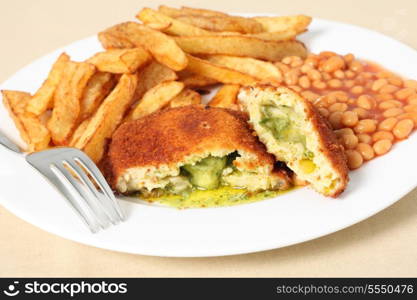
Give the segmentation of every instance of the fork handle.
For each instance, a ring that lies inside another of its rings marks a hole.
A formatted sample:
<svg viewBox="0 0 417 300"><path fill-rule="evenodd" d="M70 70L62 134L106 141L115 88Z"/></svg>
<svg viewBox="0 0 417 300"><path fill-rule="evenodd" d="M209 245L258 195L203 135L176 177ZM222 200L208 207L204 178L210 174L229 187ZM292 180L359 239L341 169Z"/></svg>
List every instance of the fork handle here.
<svg viewBox="0 0 417 300"><path fill-rule="evenodd" d="M18 146L14 143L6 136L1 132L0 133L0 144L4 146L6 148L10 150L19 154L22 154L22 152Z"/></svg>

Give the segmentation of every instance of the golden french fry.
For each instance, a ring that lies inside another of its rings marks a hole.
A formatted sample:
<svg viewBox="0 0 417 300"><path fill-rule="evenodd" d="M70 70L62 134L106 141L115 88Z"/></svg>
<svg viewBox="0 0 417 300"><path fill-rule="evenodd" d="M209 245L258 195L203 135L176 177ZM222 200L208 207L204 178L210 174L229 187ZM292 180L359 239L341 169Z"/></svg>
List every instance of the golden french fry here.
<svg viewBox="0 0 417 300"><path fill-rule="evenodd" d="M138 103L132 110L127 118L129 120L135 120L150 114L164 107L175 97L183 90L184 86L183 82L173 81L166 81L157 85L146 92L143 97Z"/></svg>
<svg viewBox="0 0 417 300"><path fill-rule="evenodd" d="M117 36L109 32L105 31L98 33L98 38L101 44L104 49L120 49L131 48L135 48L135 45L131 42L123 37Z"/></svg>
<svg viewBox="0 0 417 300"><path fill-rule="evenodd" d="M282 80L282 76L281 72L278 67L271 63L260 60L255 59L246 57L239 57L218 55L214 55L206 58L207 60L211 62L249 75L260 80L260 81L279 84Z"/></svg>
<svg viewBox="0 0 417 300"><path fill-rule="evenodd" d="M80 123L74 132L69 143L69 145L70 147L74 147L77 143L78 141L85 131L89 123L90 119L86 119Z"/></svg>
<svg viewBox="0 0 417 300"><path fill-rule="evenodd" d="M2 92L4 104L13 120L22 138L28 145L28 151L37 151L45 149L49 146L50 138L50 134L48 130L40 121L36 115L25 111L25 107L31 98L31 94L23 92L7 90L3 90Z"/></svg>
<svg viewBox="0 0 417 300"><path fill-rule="evenodd" d="M186 52L192 54L216 54L237 56L250 57L272 61L278 61L287 56L299 56L303 58L307 56L307 51L303 43L291 40L289 41L268 41L248 36L238 35L228 36L219 35L215 36L188 36L174 37L175 40L180 47Z"/></svg>
<svg viewBox="0 0 417 300"><path fill-rule="evenodd" d="M235 84L248 85L255 83L257 80L251 76L234 70L232 70L205 60L188 55L189 63L186 70L196 74L202 75L202 76L214 79L219 82L231 84Z"/></svg>
<svg viewBox="0 0 417 300"><path fill-rule="evenodd" d="M178 46L172 38L163 33L134 22L127 22L118 24L104 31L112 35L125 39L137 46L141 46L148 50L157 61L176 71L184 69L188 62L185 53Z"/></svg>
<svg viewBox="0 0 417 300"><path fill-rule="evenodd" d="M179 107L196 104L200 104L201 102L201 95L198 93L192 90L188 89L184 89L175 97L169 102L169 107L173 108L174 107Z"/></svg>
<svg viewBox="0 0 417 300"><path fill-rule="evenodd" d="M54 93L62 75L65 69L66 64L69 60L69 56L65 53L62 53L58 58L52 67L49 73L47 78L42 85L34 95L29 101L26 108L27 111L36 115L39 116L49 108L51 107Z"/></svg>
<svg viewBox="0 0 417 300"><path fill-rule="evenodd" d="M206 9L193 8L184 6L182 6L180 10L186 14L187 14L210 17L211 16L228 16L227 14L219 11L210 10Z"/></svg>
<svg viewBox="0 0 417 300"><path fill-rule="evenodd" d="M208 104L209 106L218 107L224 108L237 109L237 96L239 92L240 86L241 85L230 84L226 84L221 87L216 94L210 101Z"/></svg>
<svg viewBox="0 0 417 300"><path fill-rule="evenodd" d="M150 61L151 57L145 49L141 47L135 47L137 48L125 49L112 49L97 53L86 61L96 66L97 69L102 72L117 73L121 74L124 73L134 73L139 68Z"/></svg>
<svg viewBox="0 0 417 300"><path fill-rule="evenodd" d="M137 78L136 74L123 74L118 83L111 93L105 99L89 122L82 134L74 144L75 147L83 150L94 162L98 163L103 156L107 141L112 135L115 130L122 120L125 113L132 101L137 82Z"/></svg>
<svg viewBox="0 0 417 300"><path fill-rule="evenodd" d="M165 81L172 81L178 78L177 74L171 69L155 61L154 61L142 69L138 74L138 82L135 93L134 100L135 102L141 99L145 93L147 91L158 84Z"/></svg>
<svg viewBox="0 0 417 300"><path fill-rule="evenodd" d="M158 12L153 10L149 8L145 8L140 11L136 17L140 20L145 24L151 23L153 24L157 23L166 24L172 24L165 29L163 31L172 35L188 36L190 35L194 36L195 35L208 35L213 34L205 30L187 23L180 21Z"/></svg>
<svg viewBox="0 0 417 300"><path fill-rule="evenodd" d="M82 121L90 117L96 110L105 97L109 94L114 87L116 83L114 76L110 73L102 72L96 72L89 80L81 98L81 110L80 117Z"/></svg>
<svg viewBox="0 0 417 300"><path fill-rule="evenodd" d="M95 69L94 65L84 62L79 63L73 62L68 62L64 73L54 95L54 107L52 111L52 116L48 122L47 126L51 133L52 139L55 145L67 145L71 136L79 121L80 107L80 101L84 90L88 81L94 73Z"/></svg>
<svg viewBox="0 0 417 300"><path fill-rule="evenodd" d="M274 32L263 32L255 34L248 34L247 36L253 37L265 40L274 41L285 41L295 39L296 36L301 33L305 32L305 30L303 31L298 31L294 29L288 29L290 30L286 30Z"/></svg>
<svg viewBox="0 0 417 300"><path fill-rule="evenodd" d="M220 32L226 32L250 33L254 34L264 32L262 25L256 21L252 19L240 17L224 16L213 16L207 17L191 15L184 16L180 16L176 17L176 20L190 24L197 27L202 28L209 31Z"/></svg>
<svg viewBox="0 0 417 300"><path fill-rule="evenodd" d="M193 88L197 88L211 86L216 84L219 83L217 80L200 75L190 73L185 76L181 78L181 76L180 75L180 80L184 83L186 87Z"/></svg>
<svg viewBox="0 0 417 300"><path fill-rule="evenodd" d="M252 18L260 23L263 27L264 31L271 32L277 32L290 30L294 30L300 33L306 30L306 29L311 22L312 18L308 16L302 15L297 15L293 16L269 17L258 17Z"/></svg>

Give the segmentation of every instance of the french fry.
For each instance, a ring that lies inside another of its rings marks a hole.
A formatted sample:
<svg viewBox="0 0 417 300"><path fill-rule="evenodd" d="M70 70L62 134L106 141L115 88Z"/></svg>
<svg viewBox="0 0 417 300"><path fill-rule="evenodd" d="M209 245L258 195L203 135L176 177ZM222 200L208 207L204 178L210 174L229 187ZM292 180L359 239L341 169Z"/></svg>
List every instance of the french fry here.
<svg viewBox="0 0 417 300"><path fill-rule="evenodd" d="M294 40L277 42L273 41L269 41L247 36L238 35L228 36L223 36L188 36L174 37L175 40L180 47L186 52L192 54L217 54L237 56L250 57L272 61L278 61L287 56L298 56L305 58L307 54L307 51L303 43Z"/></svg>
<svg viewBox="0 0 417 300"><path fill-rule="evenodd" d="M150 114L164 107L175 97L183 90L184 86L183 82L173 81L166 81L157 85L146 92L143 97L139 102L132 110L126 120L135 120Z"/></svg>
<svg viewBox="0 0 417 300"><path fill-rule="evenodd" d="M125 73L134 73L139 68L150 61L151 57L147 51L141 47L138 47L130 49L112 49L97 53L86 61L96 66L97 69L102 72L116 73L120 74Z"/></svg>
<svg viewBox="0 0 417 300"><path fill-rule="evenodd" d="M178 46L172 38L163 33L134 22L126 22L114 26L104 31L114 36L122 38L127 40L136 46L141 46L148 50L157 61L176 71L184 69L188 62L185 53Z"/></svg>
<svg viewBox="0 0 417 300"><path fill-rule="evenodd" d="M210 10L206 9L193 8L184 6L182 6L181 9L184 13L194 15L210 17L211 16L228 16L227 14L219 11Z"/></svg>
<svg viewBox="0 0 417 300"><path fill-rule="evenodd" d="M213 16L207 17L191 15L181 16L176 17L176 20L187 23L192 25L209 31L218 32L228 32L249 33L254 34L263 32L263 28L261 24L256 21L252 19L240 17L224 16Z"/></svg>
<svg viewBox="0 0 417 300"><path fill-rule="evenodd" d="M252 18L260 23L263 27L264 31L271 32L277 32L290 30L294 30L300 33L306 30L306 29L311 22L311 17L303 15L297 15L293 16L269 17L258 17Z"/></svg>
<svg viewBox="0 0 417 300"><path fill-rule="evenodd" d="M69 145L70 147L74 147L77 143L78 141L85 131L89 123L90 119L86 119L80 123L74 132L69 143Z"/></svg>
<svg viewBox="0 0 417 300"><path fill-rule="evenodd" d="M131 104L137 82L137 78L136 74L123 74L118 83L111 93L107 96L91 119L83 132L74 145L75 147L83 150L94 162L98 163L103 156L107 141L112 135L115 130L122 120L126 110Z"/></svg>
<svg viewBox="0 0 417 300"><path fill-rule="evenodd" d="M198 93L192 90L188 89L184 89L175 97L169 102L169 107L173 108L174 107L179 107L196 104L200 104L201 102L201 95Z"/></svg>
<svg viewBox="0 0 417 300"><path fill-rule="evenodd" d="M165 81L172 81L178 78L177 74L171 69L155 61L154 61L142 69L138 74L138 82L135 93L134 98L134 102L140 100L147 91L158 84Z"/></svg>
<svg viewBox="0 0 417 300"><path fill-rule="evenodd" d="M52 139L55 145L67 145L71 136L79 121L80 107L80 100L88 81L94 73L95 69L94 65L84 62L78 63L72 62L68 62L64 73L54 95L54 107L52 111L52 116L48 122L47 126L51 133Z"/></svg>
<svg viewBox="0 0 417 300"><path fill-rule="evenodd" d="M28 151L37 151L46 149L49 145L50 139L50 134L48 130L40 121L37 116L24 110L31 97L32 96L28 93L17 91L3 90L2 92L4 104L13 120L22 138L28 146Z"/></svg>
<svg viewBox="0 0 417 300"><path fill-rule="evenodd" d="M135 48L135 45L131 42L123 37L117 36L109 32L105 31L98 33L98 38L103 48L108 50L109 49L118 49Z"/></svg>
<svg viewBox="0 0 417 300"><path fill-rule="evenodd" d="M151 23L172 24L165 29L163 31L172 35L186 36L203 35L208 35L212 34L210 32L182 21L177 20L168 16L153 10L149 8L145 8L140 11L136 17L140 20L145 24Z"/></svg>
<svg viewBox="0 0 417 300"><path fill-rule="evenodd" d="M29 101L27 104L26 110L29 112L39 116L49 108L51 107L54 93L62 75L65 69L66 64L69 60L69 56L65 53L62 53L58 58L52 67L51 71L49 73L47 78L39 89Z"/></svg>
<svg viewBox="0 0 417 300"><path fill-rule="evenodd" d="M189 64L186 69L191 72L197 74L210 78L214 79L219 82L230 84L234 84L249 85L255 83L257 80L251 76L234 70L232 70L205 60L188 55Z"/></svg>
<svg viewBox="0 0 417 300"><path fill-rule="evenodd" d="M184 83L186 87L191 88L197 88L211 86L216 84L219 83L217 80L199 75L190 73L183 77L182 78L180 74L180 80Z"/></svg>
<svg viewBox="0 0 417 300"><path fill-rule="evenodd" d="M89 80L81 98L81 110L80 117L82 121L90 117L96 110L103 100L110 92L114 88L116 81L114 77L111 73L101 72L96 72Z"/></svg>
<svg viewBox="0 0 417 300"><path fill-rule="evenodd" d="M247 36L253 37L265 40L274 41L286 41L290 40L295 39L298 34L305 32L306 31L298 31L294 29L288 29L290 30L286 30L274 32L263 32L255 34L248 34Z"/></svg>
<svg viewBox="0 0 417 300"><path fill-rule="evenodd" d="M271 63L251 58L244 57L240 57L217 55L206 57L206 59L209 61L216 64L247 74L264 82L279 84L282 80L282 76L281 72L278 67Z"/></svg>
<svg viewBox="0 0 417 300"><path fill-rule="evenodd" d="M210 101L208 104L209 106L218 107L224 108L237 109L237 96L239 92L240 86L241 85L230 84L226 84L221 87L216 94Z"/></svg>

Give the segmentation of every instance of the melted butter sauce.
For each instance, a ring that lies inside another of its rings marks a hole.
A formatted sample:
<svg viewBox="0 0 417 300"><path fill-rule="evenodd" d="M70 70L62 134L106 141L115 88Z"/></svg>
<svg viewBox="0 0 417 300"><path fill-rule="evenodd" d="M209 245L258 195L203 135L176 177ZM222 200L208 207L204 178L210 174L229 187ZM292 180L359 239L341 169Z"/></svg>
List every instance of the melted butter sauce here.
<svg viewBox="0 0 417 300"><path fill-rule="evenodd" d="M239 189L228 187L221 187L214 190L194 190L189 194L184 196L180 195L167 195L159 197L154 197L146 198L145 200L152 203L153 202L161 204L180 209L187 208L197 208L214 207L231 206L241 204L250 203L278 196L284 194L292 189L284 191L265 191L253 193L245 189Z"/></svg>

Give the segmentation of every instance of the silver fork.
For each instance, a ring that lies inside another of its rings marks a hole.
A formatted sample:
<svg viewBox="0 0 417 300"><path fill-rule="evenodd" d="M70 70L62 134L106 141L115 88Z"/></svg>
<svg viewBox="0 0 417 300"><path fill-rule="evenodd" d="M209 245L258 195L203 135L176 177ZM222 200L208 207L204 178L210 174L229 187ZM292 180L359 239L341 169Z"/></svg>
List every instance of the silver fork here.
<svg viewBox="0 0 417 300"><path fill-rule="evenodd" d="M116 225L124 220L124 216L116 199L112 191L100 171L91 159L83 152L75 148L67 148L64 147L32 153L25 156L26 161L38 171L51 183L55 186L68 201L70 205L81 218L93 234L110 226L111 224ZM22 155L25 155L13 142L0 132L0 144L4 146L8 149ZM99 190L95 187L98 186Z"/></svg>

